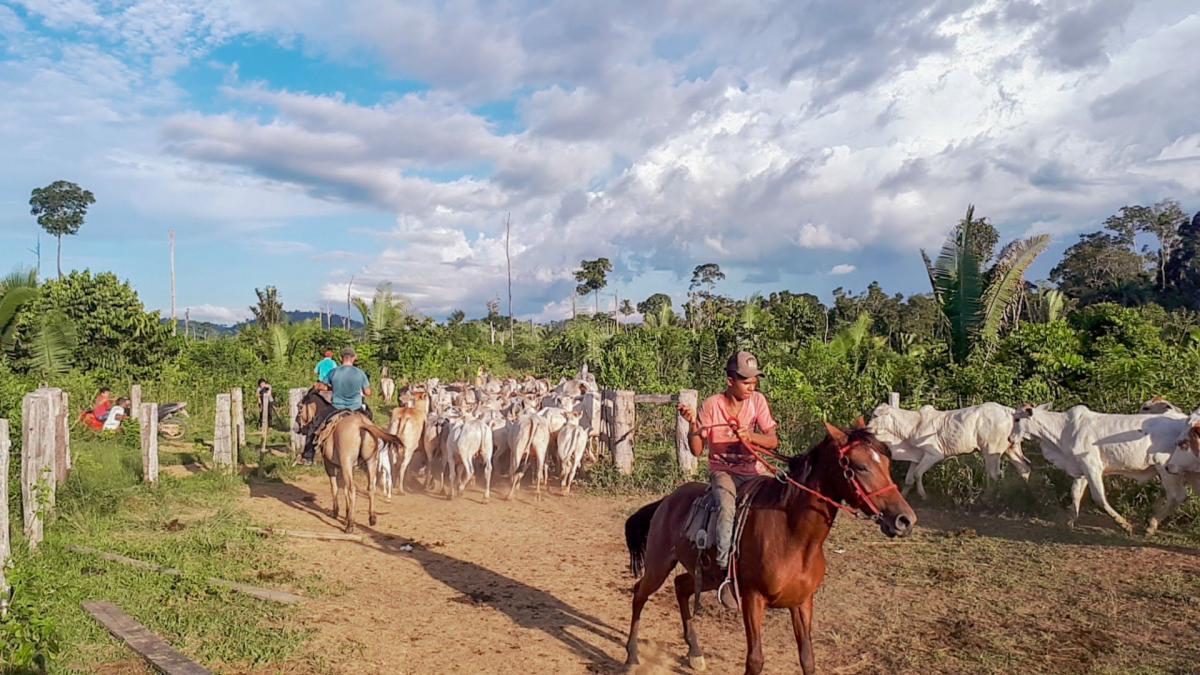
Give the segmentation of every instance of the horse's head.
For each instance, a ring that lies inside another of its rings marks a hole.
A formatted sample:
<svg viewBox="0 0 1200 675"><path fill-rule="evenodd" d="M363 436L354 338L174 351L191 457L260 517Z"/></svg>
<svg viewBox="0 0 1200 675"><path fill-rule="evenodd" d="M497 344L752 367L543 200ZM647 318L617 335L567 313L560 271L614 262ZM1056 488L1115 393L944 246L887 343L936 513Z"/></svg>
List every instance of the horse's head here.
<svg viewBox="0 0 1200 675"><path fill-rule="evenodd" d="M875 437L866 427L863 419L859 418L850 430L844 430L826 422L827 436L814 452L827 473L822 485L823 491L863 513L872 516L886 535L890 537L909 535L918 518L891 478L891 456L887 446Z"/></svg>
<svg viewBox="0 0 1200 675"><path fill-rule="evenodd" d="M307 433L324 405L328 405L316 388L310 388L300 402L293 425L293 433Z"/></svg>

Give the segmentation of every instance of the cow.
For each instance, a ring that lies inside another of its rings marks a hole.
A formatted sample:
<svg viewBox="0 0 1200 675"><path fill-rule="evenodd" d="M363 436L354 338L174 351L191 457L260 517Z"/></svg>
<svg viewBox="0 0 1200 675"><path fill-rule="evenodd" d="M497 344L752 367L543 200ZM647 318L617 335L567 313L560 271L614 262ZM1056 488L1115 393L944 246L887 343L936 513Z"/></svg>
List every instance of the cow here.
<svg viewBox="0 0 1200 675"><path fill-rule="evenodd" d="M418 450L423 450L426 454L426 467L433 467L434 454L424 441L426 422L429 415L430 400L424 391L415 391L410 395L411 407L400 407L392 409L389 432L403 439L400 447L391 449L394 455L393 464L397 465L394 478L397 489L401 495L406 494L405 485L405 478L409 464ZM390 488L387 496L390 500Z"/></svg>
<svg viewBox="0 0 1200 675"><path fill-rule="evenodd" d="M1177 445L1167 463L1166 468L1169 473L1176 475L1187 473L1200 477L1200 408L1198 408L1188 417L1186 425L1177 441ZM1192 479L1191 483L1193 490L1200 494L1200 480Z"/></svg>
<svg viewBox="0 0 1200 675"><path fill-rule="evenodd" d="M1037 406L1027 405L1016 411L1010 441L1015 444L1030 439L1037 440L1046 460L1072 477L1072 509L1068 525L1073 526L1078 517L1083 494L1089 488L1094 501L1125 531L1132 534L1133 529L1129 522L1106 501L1103 475L1122 475L1143 483L1158 475L1164 489L1164 496L1147 525L1146 536L1153 536L1161 522L1187 499L1186 483L1189 479L1166 470L1166 466L1180 438L1187 430L1187 419L1174 415L1124 415L1097 413L1079 404L1063 412L1052 412L1047 403Z"/></svg>
<svg viewBox="0 0 1200 675"><path fill-rule="evenodd" d="M509 428L510 448L510 473L512 484L507 498L511 499L519 488L520 483L529 464L533 464L536 500L541 500L541 489L546 480L546 461L551 436L550 425L546 418L536 414L525 414L516 423L516 429Z"/></svg>
<svg viewBox="0 0 1200 675"><path fill-rule="evenodd" d="M479 459L483 461L485 483L484 500L490 500L490 486L493 466L492 462L493 448L492 428L487 422L470 415L451 425L445 460L448 468L449 482L449 496L462 495L467 485L474 474L474 460Z"/></svg>
<svg viewBox="0 0 1200 675"><path fill-rule="evenodd" d="M568 495L587 448L588 438L588 432L580 423L582 415L580 411L568 412L566 422L556 434L556 450L560 467L561 488L563 496Z"/></svg>
<svg viewBox="0 0 1200 675"><path fill-rule="evenodd" d="M1165 414L1172 413L1181 416L1186 416L1181 409L1176 406L1162 396L1154 396L1143 404L1139 410L1139 414Z"/></svg>
<svg viewBox="0 0 1200 675"><path fill-rule="evenodd" d="M1019 445L1009 441L1013 423L1013 409L991 402L958 410L940 411L927 405L914 412L884 403L875 408L868 429L881 441L889 445L894 460L910 462L903 492L906 496L915 483L919 497L926 498L923 482L923 474L945 458L981 451L983 455L987 474L992 481L1000 479L1000 459L1006 456L1022 478L1028 479L1031 468Z"/></svg>

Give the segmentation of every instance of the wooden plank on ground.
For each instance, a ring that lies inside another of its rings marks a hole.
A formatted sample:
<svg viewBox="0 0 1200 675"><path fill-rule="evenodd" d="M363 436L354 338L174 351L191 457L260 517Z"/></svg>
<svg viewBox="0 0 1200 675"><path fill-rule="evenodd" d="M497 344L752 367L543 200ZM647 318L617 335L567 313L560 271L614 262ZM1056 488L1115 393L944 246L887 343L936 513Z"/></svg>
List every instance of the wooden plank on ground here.
<svg viewBox="0 0 1200 675"><path fill-rule="evenodd" d="M129 647L150 664L159 670L170 675L206 675L211 672L189 659L110 602L83 602L81 606L99 622L106 627L113 636L125 642Z"/></svg>
<svg viewBox="0 0 1200 675"><path fill-rule="evenodd" d="M262 588L242 583L210 577L206 581L212 585L221 586L254 597L283 604L294 604L303 601L304 597L284 591ZM155 563L139 560L82 546L71 546L67 549L74 552L96 556L109 561L174 576L182 576L182 572L176 569L159 565Z"/></svg>
<svg viewBox="0 0 1200 675"><path fill-rule="evenodd" d="M302 531L274 528L269 528L247 527L248 530L261 534L275 534L297 538L321 540L352 541L363 543L364 539L363 535L348 534L339 532L320 532Z"/></svg>

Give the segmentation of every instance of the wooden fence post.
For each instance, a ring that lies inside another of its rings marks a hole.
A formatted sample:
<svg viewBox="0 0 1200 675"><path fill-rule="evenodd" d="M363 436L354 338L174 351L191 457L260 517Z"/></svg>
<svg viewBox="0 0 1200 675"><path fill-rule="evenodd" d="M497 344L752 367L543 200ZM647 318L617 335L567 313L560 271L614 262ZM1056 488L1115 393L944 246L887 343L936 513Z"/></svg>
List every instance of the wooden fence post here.
<svg viewBox="0 0 1200 675"><path fill-rule="evenodd" d="M215 416L213 462L214 466L219 468L232 466L233 462L232 447L232 436L230 402L230 394L217 394L216 399L216 409Z"/></svg>
<svg viewBox="0 0 1200 675"><path fill-rule="evenodd" d="M9 588L6 578L5 572L11 551L9 528L8 483L11 443L8 419L0 419L0 620L6 617L8 606Z"/></svg>
<svg viewBox="0 0 1200 675"><path fill-rule="evenodd" d="M634 392L626 390L605 390L603 394L604 404L604 412L608 415L609 439L609 447L618 470L623 474L628 475L632 473L634 454L633 435L636 423L635 412Z"/></svg>
<svg viewBox="0 0 1200 675"><path fill-rule="evenodd" d="M234 388L230 391L231 401L231 420L233 427L234 447L240 450L245 444L245 418L243 400L243 390L239 387Z"/></svg>
<svg viewBox="0 0 1200 675"><path fill-rule="evenodd" d="M888 402L890 406L895 407L900 407L900 394L897 392L890 392Z"/></svg>
<svg viewBox="0 0 1200 675"><path fill-rule="evenodd" d="M267 449L267 442L269 430L269 417L272 397L269 392L263 394L261 398L261 418L260 422L262 438L261 445L261 452L265 453Z"/></svg>
<svg viewBox="0 0 1200 675"><path fill-rule="evenodd" d="M58 388L45 387L37 390L47 397L49 402L53 437L53 444L49 450L53 455L53 480L56 487L62 485L67 477L69 457L69 406L68 393Z"/></svg>
<svg viewBox="0 0 1200 675"><path fill-rule="evenodd" d="M130 391L131 410L130 415L139 422L144 422L141 417L142 407L142 388L140 384L132 384Z"/></svg>
<svg viewBox="0 0 1200 675"><path fill-rule="evenodd" d="M22 401L22 421L23 431L21 468L23 516L23 530L29 541L30 548L34 549L44 536L44 518L53 507L55 495L55 448L57 429L54 418L54 405L49 394L45 389L26 394Z"/></svg>
<svg viewBox="0 0 1200 675"><path fill-rule="evenodd" d="M685 476L691 476L695 473L698 463L697 458L691 452L688 437L690 426L683 416L676 413L676 444L677 458L680 469ZM698 411L698 391L693 389L684 389L679 392L679 403L688 406L694 411Z"/></svg>
<svg viewBox="0 0 1200 675"><path fill-rule="evenodd" d="M152 483L157 482L159 469L158 450L158 403L143 403L140 413L141 424L140 431L141 448L143 464L143 481Z"/></svg>
<svg viewBox="0 0 1200 675"><path fill-rule="evenodd" d="M305 439L304 435L295 431L295 422L298 412L299 406L307 390L303 388L293 388L288 391L289 410L288 425L290 433L290 449L293 454L297 454L303 451Z"/></svg>

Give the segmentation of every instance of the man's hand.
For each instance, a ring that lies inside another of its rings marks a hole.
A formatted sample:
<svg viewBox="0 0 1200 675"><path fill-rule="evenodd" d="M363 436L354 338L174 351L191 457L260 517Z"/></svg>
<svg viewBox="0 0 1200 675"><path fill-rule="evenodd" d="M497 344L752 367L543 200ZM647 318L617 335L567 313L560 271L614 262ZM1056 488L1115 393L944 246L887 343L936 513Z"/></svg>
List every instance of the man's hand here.
<svg viewBox="0 0 1200 675"><path fill-rule="evenodd" d="M695 411L690 406L681 403L677 405L677 409L680 416L692 426L696 425L697 421Z"/></svg>
<svg viewBox="0 0 1200 675"><path fill-rule="evenodd" d="M742 442L748 445L755 442L752 434L749 429L742 427L734 426L733 431L737 438Z"/></svg>

